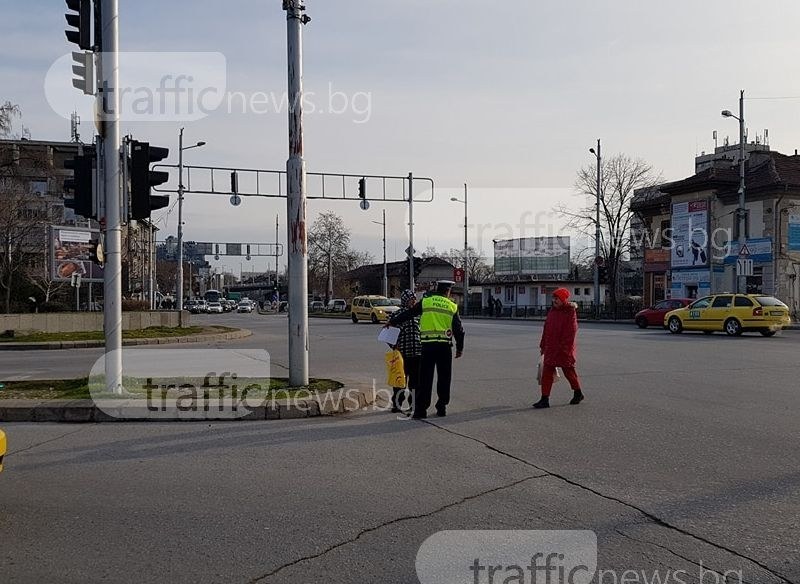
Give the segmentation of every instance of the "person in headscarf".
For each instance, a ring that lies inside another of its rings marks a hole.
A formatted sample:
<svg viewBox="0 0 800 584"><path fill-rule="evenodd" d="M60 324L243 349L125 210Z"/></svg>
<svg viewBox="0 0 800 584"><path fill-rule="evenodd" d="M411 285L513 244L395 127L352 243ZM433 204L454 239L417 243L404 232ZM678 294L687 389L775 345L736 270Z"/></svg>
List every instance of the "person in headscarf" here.
<svg viewBox="0 0 800 584"><path fill-rule="evenodd" d="M558 288L553 293L553 305L546 318L540 344L540 350L543 360L541 375L541 399L532 406L537 409L549 408L549 399L557 368L561 368L573 391L573 397L569 403L576 406L584 399L579 378L575 370L576 358L576 337L578 328L576 304L569 301L570 293L566 288Z"/></svg>
<svg viewBox="0 0 800 584"><path fill-rule="evenodd" d="M400 412L407 397L410 405L408 412L412 411L414 391L418 388L420 369L420 363L422 351L420 337L420 317L414 317L399 325L400 333L395 347L402 354L407 382L405 388L393 388L392 407L391 412ZM409 289L405 289L400 296L402 310L396 314L402 314L413 309L417 302L414 292Z"/></svg>

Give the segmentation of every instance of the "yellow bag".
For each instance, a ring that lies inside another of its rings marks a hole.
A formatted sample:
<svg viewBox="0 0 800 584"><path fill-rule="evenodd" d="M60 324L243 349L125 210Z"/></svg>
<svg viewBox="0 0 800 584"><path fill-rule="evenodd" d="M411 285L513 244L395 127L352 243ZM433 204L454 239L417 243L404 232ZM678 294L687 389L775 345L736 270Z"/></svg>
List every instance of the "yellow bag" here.
<svg viewBox="0 0 800 584"><path fill-rule="evenodd" d="M406 378L404 368L404 364L402 355L399 350L396 349L385 353L385 359L387 370L387 383L390 387L397 388L405 388L406 384Z"/></svg>

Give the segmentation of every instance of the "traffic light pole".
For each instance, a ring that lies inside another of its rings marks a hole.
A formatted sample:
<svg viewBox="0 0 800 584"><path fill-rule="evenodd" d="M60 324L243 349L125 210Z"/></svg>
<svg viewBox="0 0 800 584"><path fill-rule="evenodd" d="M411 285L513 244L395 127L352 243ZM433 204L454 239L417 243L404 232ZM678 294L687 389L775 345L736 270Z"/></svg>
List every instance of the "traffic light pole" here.
<svg viewBox="0 0 800 584"><path fill-rule="evenodd" d="M409 251L410 251L408 260L409 262L409 289L416 293L416 287L414 271L414 232L413 209L413 174L409 172L408 179L408 184L409 198L408 202L409 208Z"/></svg>
<svg viewBox="0 0 800 584"><path fill-rule="evenodd" d="M102 2L102 40L101 63L102 76L100 85L102 109L100 114L103 143L103 151L106 235L105 233L106 259L104 274L105 383L107 392L122 394L122 321L121 298L122 286L121 253L120 134L119 55L119 0L95 0Z"/></svg>
<svg viewBox="0 0 800 584"><path fill-rule="evenodd" d="M303 93L302 26L309 21L302 0L283 0L283 7L287 14L287 46L289 106L289 158L287 162L287 175L288 287L289 309L288 319L289 335L289 381L291 386L307 386L309 379L308 308L306 208L306 173L303 143Z"/></svg>
<svg viewBox="0 0 800 584"><path fill-rule="evenodd" d="M601 296L600 291L600 277L599 279L600 266L598 262L600 261L600 239L601 235L600 220L601 182L601 142L598 138L596 155L597 161L596 196L595 239L594 284L595 317L599 320L601 312L600 300Z"/></svg>

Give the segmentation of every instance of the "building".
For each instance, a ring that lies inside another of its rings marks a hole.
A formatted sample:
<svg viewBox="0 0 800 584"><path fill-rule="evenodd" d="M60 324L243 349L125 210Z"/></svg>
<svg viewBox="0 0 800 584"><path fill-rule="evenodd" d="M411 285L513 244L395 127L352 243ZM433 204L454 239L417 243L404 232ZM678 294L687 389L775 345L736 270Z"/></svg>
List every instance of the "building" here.
<svg viewBox="0 0 800 584"><path fill-rule="evenodd" d="M593 305L594 299L594 280L543 279L539 280L530 278L505 278L483 283L481 305L484 312L489 313L495 306L498 299L504 309L545 311L552 303L552 293L558 288L563 287L570 291L571 296L570 301L577 303L580 307L585 308ZM605 284L600 284L601 299L605 298L607 293Z"/></svg>
<svg viewBox="0 0 800 584"><path fill-rule="evenodd" d="M32 266L41 266L43 272L49 264L47 226L54 225L85 227L100 229L100 223L76 215L73 210L64 206L65 193L64 182L72 177L72 170L65 169L65 162L79 154L80 150L95 147L74 142L22 140L0 140L0 164L2 168L2 185L0 197L7 201L12 191L23 195L27 218L41 223L34 232L38 234L26 237L25 261ZM153 273L155 265L155 226L149 221L131 221L122 228L122 279L123 297L153 301L155 294L155 279ZM87 289L81 296L88 293L96 302L102 294L103 285L84 283ZM75 294L70 290L70 300Z"/></svg>
<svg viewBox="0 0 800 584"><path fill-rule="evenodd" d="M365 265L345 273L342 278L353 296L369 294L383 294L383 263ZM455 267L449 262L439 257L429 257L427 258L415 258L415 268L418 272L415 282L418 291L428 290L437 280L453 280ZM394 262L387 262L388 297L398 297L402 291L408 287L408 260Z"/></svg>
<svg viewBox="0 0 800 584"><path fill-rule="evenodd" d="M711 293L736 290L736 261L739 255L739 223L737 219L739 175L737 147L723 146L713 154L697 157L695 174L685 179L660 185L655 193L643 194L633 200L632 207L646 227L642 240L645 301L651 304L666 297L696 297ZM746 150L745 175L746 214L745 233L748 256L754 263L753 275L747 277L747 292L774 295L788 304L795 314L800 306L800 290L797 283L800 270L800 156L778 153L761 144L749 144Z"/></svg>

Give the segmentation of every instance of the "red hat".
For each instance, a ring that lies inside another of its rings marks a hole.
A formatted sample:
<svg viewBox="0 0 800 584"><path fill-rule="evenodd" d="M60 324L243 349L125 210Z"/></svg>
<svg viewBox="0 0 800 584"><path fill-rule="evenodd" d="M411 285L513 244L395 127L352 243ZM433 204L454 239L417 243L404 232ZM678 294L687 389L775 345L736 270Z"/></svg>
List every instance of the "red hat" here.
<svg viewBox="0 0 800 584"><path fill-rule="evenodd" d="M553 296L559 299L563 302L567 302L570 296L570 292L565 288L558 288L553 292Z"/></svg>

